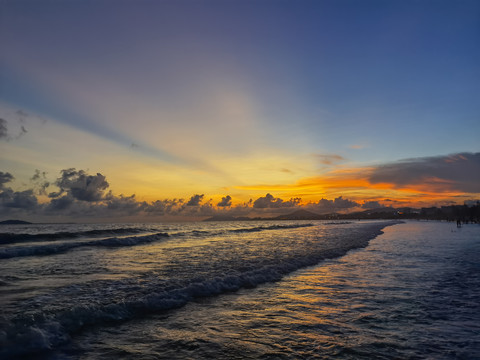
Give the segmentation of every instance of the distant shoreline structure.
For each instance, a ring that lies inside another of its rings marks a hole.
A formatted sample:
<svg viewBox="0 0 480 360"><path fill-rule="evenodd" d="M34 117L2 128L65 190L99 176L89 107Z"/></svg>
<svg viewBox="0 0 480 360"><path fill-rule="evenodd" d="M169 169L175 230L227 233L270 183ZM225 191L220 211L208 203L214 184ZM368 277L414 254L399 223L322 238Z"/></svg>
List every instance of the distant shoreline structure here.
<svg viewBox="0 0 480 360"><path fill-rule="evenodd" d="M203 219L198 219L193 221L255 221L310 220L431 220L455 222L468 224L469 223L480 224L480 203L472 206L464 205L454 205L448 206L423 208L419 209L406 207L402 208L385 207L350 213L338 213L334 212L326 214L319 214L303 209L299 209L290 213L280 215L273 217L261 217L235 216L223 214L219 214ZM31 222L15 219L7 219L9 220L0 221L0 225L17 225L46 224L61 223L55 222L49 223L43 222ZM63 224L72 224L72 222L60 222ZM163 222L161 219L153 222Z"/></svg>
<svg viewBox="0 0 480 360"><path fill-rule="evenodd" d="M297 220L375 220L380 219L390 220L394 219L407 220L439 220L466 223L480 223L480 206L479 204L469 207L465 205L457 205L417 209L407 208L391 208L387 207L344 214L339 213L319 214L303 209L298 210L288 214L265 218L266 217L237 217L225 215L216 215L202 221L236 221Z"/></svg>

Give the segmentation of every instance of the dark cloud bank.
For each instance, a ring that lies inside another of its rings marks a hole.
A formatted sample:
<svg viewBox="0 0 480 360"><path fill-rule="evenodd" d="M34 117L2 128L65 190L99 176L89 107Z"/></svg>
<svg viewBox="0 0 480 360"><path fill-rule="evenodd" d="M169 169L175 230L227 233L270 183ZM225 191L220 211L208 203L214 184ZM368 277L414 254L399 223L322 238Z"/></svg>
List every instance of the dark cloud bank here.
<svg viewBox="0 0 480 360"><path fill-rule="evenodd" d="M369 181L374 184L379 183L389 183L394 185L398 188L411 187L422 187L436 191L456 191L468 193L480 193L480 153L460 153L452 155L409 159L382 165L376 167L370 177Z"/></svg>
<svg viewBox="0 0 480 360"><path fill-rule="evenodd" d="M115 195L109 190L109 184L105 176L100 173L93 175L81 170L71 168L62 170L59 177L52 183L46 181L46 174L36 170L31 179L32 189L21 191L15 191L6 185L14 180L13 174L5 172L0 172L0 215L9 218L17 216L38 217L112 218L148 216L176 216L197 217L218 215L245 216L253 213L257 215L266 214L284 213L300 206L301 198L292 198L288 200L277 198L269 193L262 197L242 204L233 205L231 195L224 196L220 202L213 204L211 199L205 201L205 194L194 194L188 199L171 199L157 200L152 202L138 201L135 196ZM312 203L303 206L320 213L339 211L359 206L356 202L339 197L333 200L323 199L316 203ZM41 204L36 197L40 195L48 196L49 201ZM55 187L55 191L46 192L51 187Z"/></svg>
<svg viewBox="0 0 480 360"><path fill-rule="evenodd" d="M219 203L212 204L212 199L206 200L204 194L194 194L188 199L167 199L150 202L138 201L135 196L115 195L109 189L109 184L105 176L100 173L93 175L81 170L71 168L62 170L59 177L52 183L48 182L45 173L36 170L31 179L31 189L16 191L7 185L15 180L12 174L0 171L0 216L5 218L26 217L31 219L48 217L63 218L92 218L101 219L129 217L147 217L175 216L196 217L219 215L240 216L285 213L300 207L319 213L343 212L355 209L371 209L383 206L378 201L367 201L362 204L341 196L331 200L325 199L301 205L301 198L281 199L269 194L242 204L233 205L231 195L225 195ZM480 193L480 153L463 153L448 156L411 159L376 167L371 174L370 183L390 183L399 188L411 186L435 186L438 191L454 190L469 193ZM42 195L50 200L40 203L37 198Z"/></svg>

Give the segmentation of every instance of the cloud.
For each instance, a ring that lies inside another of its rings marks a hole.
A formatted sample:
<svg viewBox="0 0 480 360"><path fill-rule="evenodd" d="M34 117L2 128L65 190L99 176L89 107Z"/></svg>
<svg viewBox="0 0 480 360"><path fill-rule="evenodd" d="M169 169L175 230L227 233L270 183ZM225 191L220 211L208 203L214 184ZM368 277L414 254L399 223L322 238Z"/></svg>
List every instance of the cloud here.
<svg viewBox="0 0 480 360"><path fill-rule="evenodd" d="M75 167L69 169L65 169L61 171L62 176L54 183L60 188L60 192L50 194L49 197L57 197L61 195L65 192L77 200L93 202L102 200L104 192L108 187L109 185L105 178L102 174L98 173L95 175L89 175L83 170L76 171Z"/></svg>
<svg viewBox="0 0 480 360"><path fill-rule="evenodd" d="M22 136L28 132L24 126L22 125L20 128L20 132L16 137L16 139L18 139L22 137Z"/></svg>
<svg viewBox="0 0 480 360"><path fill-rule="evenodd" d="M344 199L341 195L340 197L335 198L333 202L335 208L340 209L346 209L355 207L359 205L357 202L348 199Z"/></svg>
<svg viewBox="0 0 480 360"><path fill-rule="evenodd" d="M15 210L25 210L29 211L38 208L38 202L36 197L32 189L21 191L15 191L11 188L4 185L15 178L9 172L0 172L0 213L11 214Z"/></svg>
<svg viewBox="0 0 480 360"><path fill-rule="evenodd" d="M22 122L27 118L29 117L29 114L23 110L21 109L19 109L14 113L17 114L21 122Z"/></svg>
<svg viewBox="0 0 480 360"><path fill-rule="evenodd" d="M23 209L30 210L35 208L38 204L37 198L35 196L33 190L18 191L14 191L10 188L4 188L0 195L0 207L7 208Z"/></svg>
<svg viewBox="0 0 480 360"><path fill-rule="evenodd" d="M162 216L166 215L173 216L204 217L213 215L219 211L224 211L231 208L231 199L229 195L225 196L219 206L212 205L212 198L203 203L204 194L194 194L187 202L182 199L171 199L157 200L150 203L143 201L138 201L134 195L126 196L122 194L117 196L110 191L106 192L109 186L103 174L90 175L86 171L69 168L61 171L61 175L52 185L58 187L58 191L51 192L49 202L40 205L35 194L45 194L50 183L46 181L46 173L37 169L31 178L34 188L23 191L16 191L4 185L13 180L14 176L6 172L0 172L0 215L11 215L22 216L32 214L36 216L59 216L66 218L74 216L78 218L106 218L132 216ZM251 202L245 208L252 209ZM235 211L241 211L235 207Z"/></svg>
<svg viewBox="0 0 480 360"><path fill-rule="evenodd" d="M182 201L175 199L166 199L164 200L158 200L151 202L153 203L148 204L144 207L144 211L148 214L155 215L176 214L178 209L179 205L183 203Z"/></svg>
<svg viewBox="0 0 480 360"><path fill-rule="evenodd" d="M48 205L47 204L46 211L49 212L54 212L63 211L69 209L75 201L73 197L69 195L65 195L65 196L58 198L52 199Z"/></svg>
<svg viewBox="0 0 480 360"><path fill-rule="evenodd" d="M47 119L37 115L33 114L31 114L21 109L19 109L15 111L15 115L16 120L23 124L27 122L27 120L30 120L39 121L43 124L47 123Z"/></svg>
<svg viewBox="0 0 480 360"><path fill-rule="evenodd" d="M144 202L137 202L134 194L130 196L126 196L122 195L118 196L113 196L110 192L107 197L108 199L106 203L107 209L116 213L116 214L127 215L134 215L138 213L144 209L148 205Z"/></svg>
<svg viewBox="0 0 480 360"><path fill-rule="evenodd" d="M349 148L352 149L358 150L368 148L369 146L365 144L352 144L354 145L350 145Z"/></svg>
<svg viewBox="0 0 480 360"><path fill-rule="evenodd" d="M8 124L6 120L1 118L0 119L0 139L3 139L8 140L9 138L7 124Z"/></svg>
<svg viewBox="0 0 480 360"><path fill-rule="evenodd" d="M136 200L135 195L125 196L122 194L115 197L110 191L100 202L82 201L75 198L70 194L65 195L51 200L44 208L44 214L51 215L60 215L90 217L111 217L134 216L141 214L143 214L148 204L145 202L140 202Z"/></svg>
<svg viewBox="0 0 480 360"><path fill-rule="evenodd" d="M200 205L201 202L204 196L204 194L201 195L195 194L190 199L186 204L186 206L196 206Z"/></svg>
<svg viewBox="0 0 480 360"><path fill-rule="evenodd" d="M341 196L331 200L325 199L323 198L316 203L311 203L306 206L309 209L318 213L326 213L333 212L342 211L360 206L360 204L354 201L344 198Z"/></svg>
<svg viewBox="0 0 480 360"><path fill-rule="evenodd" d="M301 207L319 213L346 212L356 208L370 209L383 206L377 201L366 201L361 203L338 195L347 193L357 199L362 196L361 191L369 195L367 199L383 199L386 195L397 200L387 199L381 202L404 204L410 202L409 198L400 197L404 191L409 196L415 196L417 205L423 199L417 195L420 188L429 191L423 205L432 206L431 198L436 199L443 195L444 201L459 199L455 202L478 198L473 192L480 192L478 181L480 177L480 153L462 153L453 155L404 160L375 167L350 169L338 169L322 177L305 179L290 187L281 186L275 189L297 193L333 193L337 197L332 200L324 198L318 201L302 205L299 196L288 200L275 197L270 193L242 204L232 204L232 196L226 195L218 202L213 203L212 199L205 201L205 194L194 194L186 200L180 199L166 199L150 202L140 201L133 195L116 195L109 191L109 184L105 176L100 173L90 174L86 171L73 168L65 169L60 172L61 176L52 182L47 180L47 174L37 169L30 180L31 189L16 191L9 187L8 183L14 180L14 176L8 172L0 172L0 215L9 217L13 215L56 216L82 218L110 218L126 216L137 219L159 216L181 216L197 218L218 214L234 216L263 216L274 213L285 213L296 207ZM46 202L37 200L36 195L44 195L50 186L54 189L49 194L50 199ZM441 192L453 190L470 190L472 194L447 193L447 197ZM371 191L389 192L389 194L374 196Z"/></svg>
<svg viewBox="0 0 480 360"><path fill-rule="evenodd" d="M26 126L20 125L20 129L18 134L14 136L9 134L8 127L8 123L6 119L0 118L0 140L4 140L9 141L13 138L18 140L19 139L28 132L25 127Z"/></svg>
<svg viewBox="0 0 480 360"><path fill-rule="evenodd" d="M218 207L230 207L232 205L231 200L232 199L230 195L225 196L227 197L222 197L222 200L218 203L217 204Z"/></svg>
<svg viewBox="0 0 480 360"><path fill-rule="evenodd" d="M315 154L314 156L319 160L321 164L327 165L331 165L345 160L345 158L339 155L335 154Z"/></svg>
<svg viewBox="0 0 480 360"><path fill-rule="evenodd" d="M45 195L47 194L46 189L50 186L50 182L46 180L46 172L40 172L40 170L36 169L34 174L30 180L34 183L35 189L37 193L41 195Z"/></svg>
<svg viewBox="0 0 480 360"><path fill-rule="evenodd" d="M265 197L261 197L257 199L253 202L253 208L261 209L268 208L278 208L293 207L299 204L301 200L300 198L293 198L288 201L284 201L283 199L279 198L275 198L269 193L267 193Z"/></svg>
<svg viewBox="0 0 480 360"><path fill-rule="evenodd" d="M480 193L480 153L459 153L446 156L427 157L403 160L393 163L382 165L374 168L369 178L369 182L373 184L386 183L391 184L396 188L416 188L423 191L431 191L439 193L446 192L457 191L469 193Z"/></svg>
<svg viewBox="0 0 480 360"><path fill-rule="evenodd" d="M366 201L362 206L363 209L375 209L385 207L377 201Z"/></svg>
<svg viewBox="0 0 480 360"><path fill-rule="evenodd" d="M4 185L5 184L13 180L15 178L10 173L6 172L4 172L0 171L0 189L3 189Z"/></svg>
<svg viewBox="0 0 480 360"><path fill-rule="evenodd" d="M217 211L217 209L215 209L211 203L211 199L206 203L202 204L198 209L197 213L192 215L203 216L210 216L214 215Z"/></svg>

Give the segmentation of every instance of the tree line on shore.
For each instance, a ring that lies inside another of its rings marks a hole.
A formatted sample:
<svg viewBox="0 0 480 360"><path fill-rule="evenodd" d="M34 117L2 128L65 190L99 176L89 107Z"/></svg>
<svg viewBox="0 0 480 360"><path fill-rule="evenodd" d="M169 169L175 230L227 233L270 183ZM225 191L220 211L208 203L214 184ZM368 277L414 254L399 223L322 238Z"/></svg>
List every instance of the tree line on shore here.
<svg viewBox="0 0 480 360"><path fill-rule="evenodd" d="M455 205L436 207L431 207L418 209L410 208L382 208L347 214L330 214L326 216L330 219L334 218L343 219L408 219L431 220L459 221L463 223L480 223L480 202L477 202L474 206L462 205Z"/></svg>

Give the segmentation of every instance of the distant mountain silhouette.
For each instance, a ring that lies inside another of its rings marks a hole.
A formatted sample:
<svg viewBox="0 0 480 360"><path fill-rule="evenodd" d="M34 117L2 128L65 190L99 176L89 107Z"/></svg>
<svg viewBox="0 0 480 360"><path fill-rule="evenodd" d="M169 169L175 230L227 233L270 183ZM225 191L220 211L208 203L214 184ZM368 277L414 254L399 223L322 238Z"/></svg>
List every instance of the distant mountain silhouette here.
<svg viewBox="0 0 480 360"><path fill-rule="evenodd" d="M302 209L301 209L288 214L278 216L272 219L276 220L318 220L325 219L325 217L321 215Z"/></svg>
<svg viewBox="0 0 480 360"><path fill-rule="evenodd" d="M30 222L18 220L6 220L4 221L0 221L0 225L16 225L29 224L33 224Z"/></svg>

